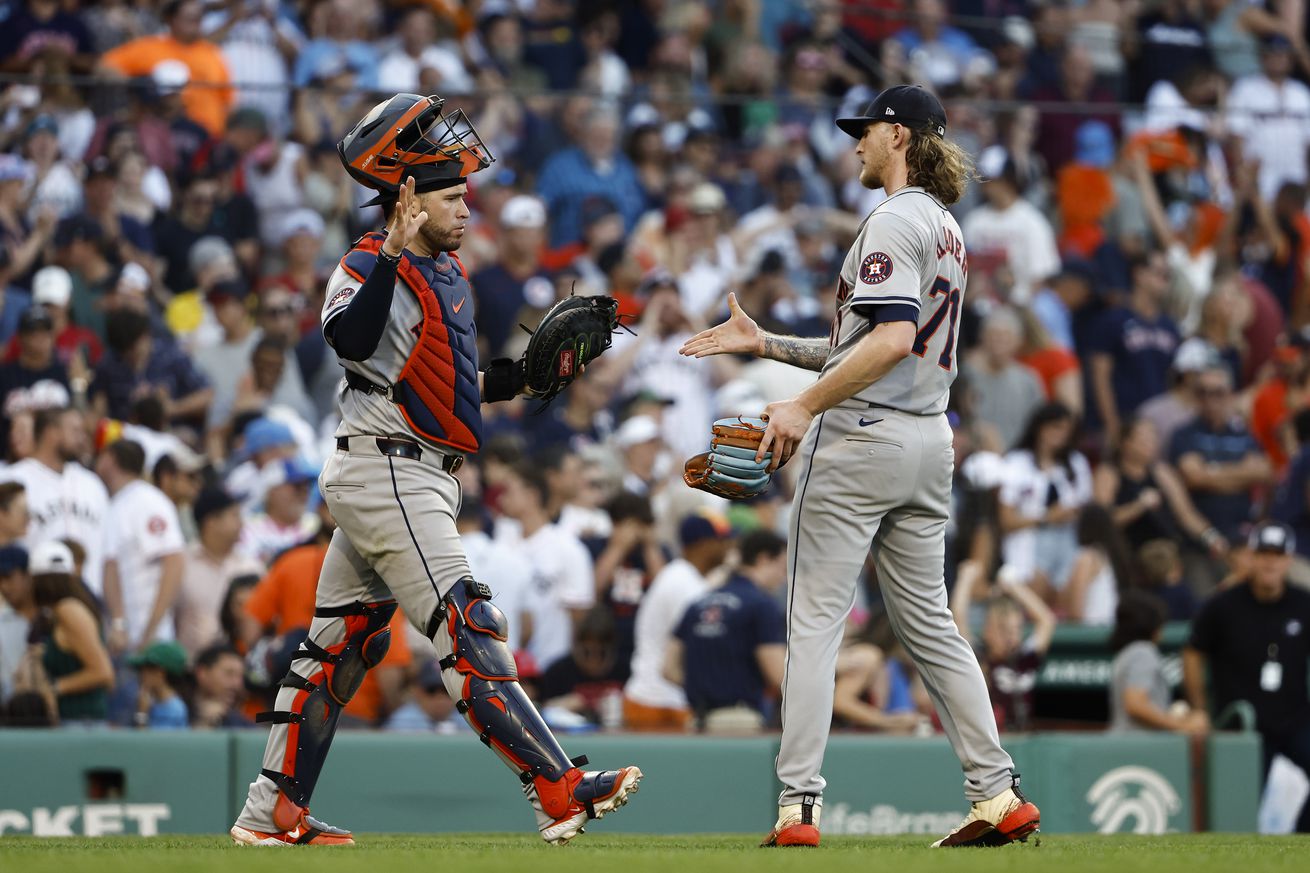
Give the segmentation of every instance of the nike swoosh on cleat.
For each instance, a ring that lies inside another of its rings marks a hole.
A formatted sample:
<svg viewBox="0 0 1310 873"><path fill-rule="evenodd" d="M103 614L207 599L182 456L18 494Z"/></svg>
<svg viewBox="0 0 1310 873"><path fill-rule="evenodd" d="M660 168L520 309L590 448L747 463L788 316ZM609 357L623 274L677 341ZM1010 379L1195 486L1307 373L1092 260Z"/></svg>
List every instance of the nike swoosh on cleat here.
<svg viewBox="0 0 1310 873"><path fill-rule="evenodd" d="M467 298L463 297L458 303L453 306L453 312L458 315Z"/></svg>
<svg viewBox="0 0 1310 873"><path fill-rule="evenodd" d="M858 421L859 426L864 427L872 425L883 421L883 419L870 420L866 420L862 418Z"/></svg>

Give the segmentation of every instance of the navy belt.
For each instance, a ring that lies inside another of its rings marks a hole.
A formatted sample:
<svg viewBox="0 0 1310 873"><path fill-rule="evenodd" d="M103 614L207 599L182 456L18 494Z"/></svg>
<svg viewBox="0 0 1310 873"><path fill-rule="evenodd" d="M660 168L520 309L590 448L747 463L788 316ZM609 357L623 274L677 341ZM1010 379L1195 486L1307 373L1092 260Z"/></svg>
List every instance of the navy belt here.
<svg viewBox="0 0 1310 873"><path fill-rule="evenodd" d="M350 451L350 440L372 440L380 454L419 461L423 459L424 450L420 445L413 441L383 437L349 437L343 436L337 438L337 448L341 451ZM445 472L453 474L461 467L464 459L462 455L444 453L433 450L439 459L438 466Z"/></svg>

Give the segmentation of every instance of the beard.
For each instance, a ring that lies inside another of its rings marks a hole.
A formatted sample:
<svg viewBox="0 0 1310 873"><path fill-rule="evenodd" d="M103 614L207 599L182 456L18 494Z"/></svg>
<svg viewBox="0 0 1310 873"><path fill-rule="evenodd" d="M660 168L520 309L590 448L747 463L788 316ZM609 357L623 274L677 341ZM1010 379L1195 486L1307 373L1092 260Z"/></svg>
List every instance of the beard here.
<svg viewBox="0 0 1310 873"><path fill-rule="evenodd" d="M430 247L434 257L441 252L452 252L457 251L462 243L463 236L451 230L429 228L425 227L422 232Z"/></svg>
<svg viewBox="0 0 1310 873"><path fill-rule="evenodd" d="M884 183L881 177L881 169L867 164L861 167L859 178L862 186L870 190L875 190L884 187Z"/></svg>
<svg viewBox="0 0 1310 873"><path fill-rule="evenodd" d="M72 449L65 445L60 444L57 450L57 454L60 460L66 464L80 461L80 453L74 449Z"/></svg>

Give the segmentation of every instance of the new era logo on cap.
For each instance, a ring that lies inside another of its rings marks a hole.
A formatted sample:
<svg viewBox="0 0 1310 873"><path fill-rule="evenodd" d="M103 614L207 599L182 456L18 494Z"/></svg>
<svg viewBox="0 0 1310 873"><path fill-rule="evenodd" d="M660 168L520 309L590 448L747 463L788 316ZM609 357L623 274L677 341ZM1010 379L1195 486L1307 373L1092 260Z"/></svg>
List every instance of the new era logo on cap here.
<svg viewBox="0 0 1310 873"><path fill-rule="evenodd" d="M899 85L884 90L869 104L863 115L836 119L836 125L844 132L857 139L861 138L869 124L879 122L896 123L924 132L944 136L947 120L944 108L938 98L925 88L915 85Z"/></svg>

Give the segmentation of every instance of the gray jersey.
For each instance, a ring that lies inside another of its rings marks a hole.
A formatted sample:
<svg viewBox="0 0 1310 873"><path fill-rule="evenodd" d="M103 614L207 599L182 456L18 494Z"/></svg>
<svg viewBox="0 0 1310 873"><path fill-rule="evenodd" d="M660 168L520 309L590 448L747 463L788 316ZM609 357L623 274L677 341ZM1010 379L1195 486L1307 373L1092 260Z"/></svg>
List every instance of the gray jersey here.
<svg viewBox="0 0 1310 873"><path fill-rule="evenodd" d="M858 307L870 305L907 307L902 313L916 322L918 329L912 352L890 372L856 395L855 399L919 415L944 413L958 366L956 359L957 331L967 272L967 261L961 231L955 219L939 201L917 186L905 187L877 207L864 222L840 272L832 351L824 367L825 372L839 363L872 328L872 323Z"/></svg>
<svg viewBox="0 0 1310 873"><path fill-rule="evenodd" d="M413 326L423 323L423 314L420 303L398 278L393 298L388 323L376 350L367 360L357 362L337 358L342 366L363 376L375 385L388 386L396 382L417 342ZM402 436L414 439L418 438L401 413L400 408L381 394L346 389L344 377L337 388L342 419L335 436L370 434ZM362 283L339 264L328 281L322 319L324 325L348 304Z"/></svg>

